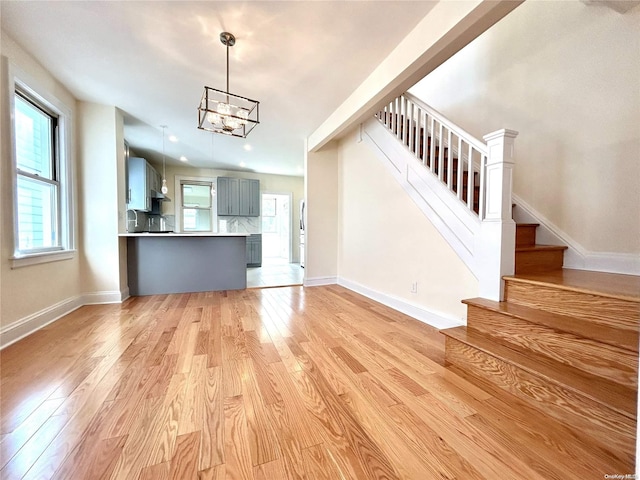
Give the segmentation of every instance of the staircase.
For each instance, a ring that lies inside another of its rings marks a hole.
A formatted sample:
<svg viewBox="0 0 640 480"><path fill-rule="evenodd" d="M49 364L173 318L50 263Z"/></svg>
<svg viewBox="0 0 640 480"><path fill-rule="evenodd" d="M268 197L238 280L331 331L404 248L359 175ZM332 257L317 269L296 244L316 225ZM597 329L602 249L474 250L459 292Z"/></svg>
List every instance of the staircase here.
<svg viewBox="0 0 640 480"><path fill-rule="evenodd" d="M640 322L640 277L563 269L564 246L536 244L536 223L513 225L510 189L514 131L502 130L484 137L485 143L475 138L418 99L406 93L384 106L376 115L376 122L367 122L362 129L363 137L390 167L393 174L479 280L481 298L464 300L468 310L467 326L441 330L446 338L445 360L449 368L488 389L505 390L541 411L549 418L570 429L616 461L611 465L623 466L631 473L635 467L638 373L638 329ZM396 146L386 143L381 127L390 134ZM502 276L504 291L499 281Z"/></svg>
<svg viewBox="0 0 640 480"><path fill-rule="evenodd" d="M483 143L410 94L404 94L386 105L361 130L362 136L389 166L392 173L479 280L481 298L464 300L468 310L467 326L441 330L446 338L445 360L448 368L489 390L504 390L544 413L548 419L574 431L576 435L612 459L611 464L631 472L635 467L638 376L638 329L640 322L640 277L563 269L564 246L536 244L536 223L514 225L511 215L511 170L513 163L513 140L518 132L503 130L485 136Z"/></svg>
<svg viewBox="0 0 640 480"><path fill-rule="evenodd" d="M633 472L635 463L638 374L638 328L640 320L640 277L562 269L562 255L565 247L535 245L536 224L517 225L516 242L515 275L505 277L504 301L497 302L479 298L464 300L468 310L467 325L441 331L446 337L445 359L447 366L481 384L488 384L507 391L575 431L578 436L588 439L628 466L628 472Z"/></svg>

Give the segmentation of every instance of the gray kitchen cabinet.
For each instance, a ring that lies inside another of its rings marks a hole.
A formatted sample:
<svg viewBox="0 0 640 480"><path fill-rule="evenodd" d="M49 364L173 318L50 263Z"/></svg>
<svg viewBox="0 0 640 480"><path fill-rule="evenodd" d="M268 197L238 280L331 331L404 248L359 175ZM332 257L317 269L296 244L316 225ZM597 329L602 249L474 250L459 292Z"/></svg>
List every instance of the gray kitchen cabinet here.
<svg viewBox="0 0 640 480"><path fill-rule="evenodd" d="M249 179L240 179L240 216L260 216L260 184L259 180Z"/></svg>
<svg viewBox="0 0 640 480"><path fill-rule="evenodd" d="M262 262L262 238L261 234L253 234L247 237L246 246L246 261L248 267L260 267Z"/></svg>
<svg viewBox="0 0 640 480"><path fill-rule="evenodd" d="M144 211L151 211L152 207L152 199L161 189L162 182L161 175L144 158L138 157L129 157L127 160L127 208L130 209Z"/></svg>
<svg viewBox="0 0 640 480"><path fill-rule="evenodd" d="M238 216L240 213L239 198L239 179L226 177L217 177L217 198L218 216Z"/></svg>
<svg viewBox="0 0 640 480"><path fill-rule="evenodd" d="M149 170L150 166L144 158L136 157L129 157L127 164L128 190L127 195L127 208L130 209L144 211L151 211L151 179L149 175Z"/></svg>
<svg viewBox="0 0 640 480"><path fill-rule="evenodd" d="M247 179L241 179L226 177L217 177L217 196L218 216L260 216L260 184L259 180Z"/></svg>

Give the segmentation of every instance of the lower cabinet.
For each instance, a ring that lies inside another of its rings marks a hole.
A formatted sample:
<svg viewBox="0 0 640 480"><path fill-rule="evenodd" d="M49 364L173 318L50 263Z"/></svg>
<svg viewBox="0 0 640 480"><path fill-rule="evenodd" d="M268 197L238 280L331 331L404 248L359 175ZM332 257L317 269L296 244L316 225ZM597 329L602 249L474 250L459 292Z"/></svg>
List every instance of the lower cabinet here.
<svg viewBox="0 0 640 480"><path fill-rule="evenodd" d="M262 262L262 238L261 234L253 234L247 237L246 246L246 261L248 267L260 267Z"/></svg>

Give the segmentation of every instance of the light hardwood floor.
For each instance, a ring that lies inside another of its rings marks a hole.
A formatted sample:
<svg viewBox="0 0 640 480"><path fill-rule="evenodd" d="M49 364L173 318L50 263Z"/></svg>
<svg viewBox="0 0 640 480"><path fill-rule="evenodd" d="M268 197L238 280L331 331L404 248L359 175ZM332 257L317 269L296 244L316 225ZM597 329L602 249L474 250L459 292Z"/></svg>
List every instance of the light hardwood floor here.
<svg viewBox="0 0 640 480"><path fill-rule="evenodd" d="M481 389L443 365L444 340L436 330L338 286L306 288L294 287L130 298L121 305L86 306L1 352L1 398L0 477L9 479L32 478L83 479L351 479L601 479L608 474L631 474L631 467L609 450L589 444L581 435L526 407L517 399L488 385Z"/></svg>

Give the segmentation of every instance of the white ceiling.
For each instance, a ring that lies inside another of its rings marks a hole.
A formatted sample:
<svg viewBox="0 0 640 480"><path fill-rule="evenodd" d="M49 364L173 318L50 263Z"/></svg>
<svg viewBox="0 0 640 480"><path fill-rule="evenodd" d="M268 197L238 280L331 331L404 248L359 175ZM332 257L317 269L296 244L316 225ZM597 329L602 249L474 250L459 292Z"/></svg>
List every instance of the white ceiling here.
<svg viewBox="0 0 640 480"><path fill-rule="evenodd" d="M118 106L125 114L125 138L137 153L156 161L162 158L162 125L168 125L167 134L180 138L176 143L166 142L167 162L174 163L183 154L191 166L240 170L244 169L258 172L299 176L303 174L304 141L377 66L436 3L428 1L161 1L68 1L43 2L1 1L1 28L32 55L80 100ZM230 92L260 101L260 123L246 139L226 137L197 129L197 108L204 86L225 89L226 50L218 38L222 31L232 32L238 38L230 57Z"/></svg>

